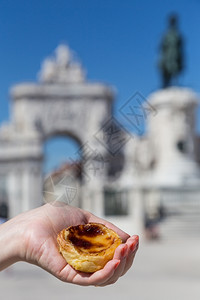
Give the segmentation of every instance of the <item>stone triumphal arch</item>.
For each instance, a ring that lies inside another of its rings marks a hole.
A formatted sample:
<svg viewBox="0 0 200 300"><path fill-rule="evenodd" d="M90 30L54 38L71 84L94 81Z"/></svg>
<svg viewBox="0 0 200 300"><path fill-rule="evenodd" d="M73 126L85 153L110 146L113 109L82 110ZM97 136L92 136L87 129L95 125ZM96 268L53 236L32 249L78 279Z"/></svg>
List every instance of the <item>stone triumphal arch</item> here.
<svg viewBox="0 0 200 300"><path fill-rule="evenodd" d="M39 83L24 83L14 86L11 91L11 96L12 100L10 121L2 126L0 132L0 175L1 181L5 186L5 197L9 207L9 216L11 217L22 211L36 207L42 204L43 161L44 155L43 145L49 137L60 135L71 136L79 143L84 157L86 150L86 145L95 151L98 149L98 153L104 158L107 154L107 148L101 140L103 137L103 125L111 116L113 95L111 89L103 84L87 82L82 67L72 59L72 55L68 47L61 45L56 50L54 57L46 59L43 64L39 76ZM83 190L82 207L101 213L103 201L99 201L103 196L102 191L103 187L102 178L107 169L103 168L100 173L93 177L93 181L85 180L85 189ZM95 155L89 159L96 160ZM92 192L95 190L95 198ZM91 171L87 170L87 175ZM98 133L98 139L95 137Z"/></svg>
<svg viewBox="0 0 200 300"><path fill-rule="evenodd" d="M54 56L45 60L40 71L38 83L25 83L14 86L11 91L11 108L10 121L0 128L0 205L7 202L9 209L9 218L21 212L38 206L44 203L43 173L44 145L50 137L59 136L70 136L78 142L82 158L81 167L81 178L78 182L79 198L78 205L108 219L126 231L133 227L136 234L144 230L145 219L157 216L162 206L166 207L170 212L176 202L180 216L184 216L183 202L194 212L192 220L198 217L199 205L199 158L197 146L199 142L195 136L195 109L197 102L197 97L193 92L185 88L173 87L154 92L147 100L156 113L149 113L147 119L147 132L144 138L134 137L112 116L113 94L109 87L99 83L92 83L87 81L82 67L72 57L70 50L62 45L57 48ZM123 105L127 110L126 119L132 124L134 118L130 120L127 116L133 115L130 109L138 108L137 97L132 97ZM56 180L62 180L55 193L60 189L62 197L62 189L65 179L60 172ZM71 192L77 189L71 186ZM77 205L74 200L73 205Z"/></svg>

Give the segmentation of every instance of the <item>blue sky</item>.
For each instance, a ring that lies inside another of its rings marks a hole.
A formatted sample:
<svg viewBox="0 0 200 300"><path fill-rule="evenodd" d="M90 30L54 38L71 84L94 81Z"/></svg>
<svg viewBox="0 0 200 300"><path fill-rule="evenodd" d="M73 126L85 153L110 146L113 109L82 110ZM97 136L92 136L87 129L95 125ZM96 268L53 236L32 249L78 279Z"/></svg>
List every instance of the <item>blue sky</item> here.
<svg viewBox="0 0 200 300"><path fill-rule="evenodd" d="M122 104L132 95L138 91L145 97L160 87L160 79L157 67L158 53L160 38L166 27L166 20L169 13L174 12L178 13L180 18L180 28L185 40L186 69L180 78L181 85L189 87L200 93L200 64L199 60L200 52L200 0L154 1L85 0L41 0L28 0L0 0L0 123L9 119L9 89L14 84L26 81L36 81L41 63L46 56L51 55L59 43L66 43L75 51L87 72L87 80L104 82L116 88L117 92L116 96L115 113L120 118L118 111ZM64 160L67 154L72 155L77 148L76 144L58 139L49 141L45 148L48 155L48 164L54 166ZM200 132L200 122L198 117L197 128ZM65 152L61 151L65 146Z"/></svg>

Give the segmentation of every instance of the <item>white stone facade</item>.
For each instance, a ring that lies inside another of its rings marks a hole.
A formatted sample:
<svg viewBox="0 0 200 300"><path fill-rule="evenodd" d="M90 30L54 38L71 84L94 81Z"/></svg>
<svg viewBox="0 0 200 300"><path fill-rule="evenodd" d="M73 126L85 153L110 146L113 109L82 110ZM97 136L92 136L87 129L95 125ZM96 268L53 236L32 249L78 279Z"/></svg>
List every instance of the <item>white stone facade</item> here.
<svg viewBox="0 0 200 300"><path fill-rule="evenodd" d="M20 212L37 206L43 204L42 193L42 187L43 145L48 138L53 136L60 135L71 136L80 144L83 159L88 146L94 149L94 153L98 147L98 152L103 158L106 154L106 148L94 138L94 134L102 130L101 125L110 118L112 109L113 94L110 88L104 85L97 83L90 83L85 81L81 66L71 61L69 49L64 46L60 46L56 51L56 58L49 60L53 65L51 73L49 63L45 63L40 74L41 83L37 84L28 83L18 85L12 88L11 93L13 101L10 123L2 126L0 133L0 157L1 171L5 165L3 173L7 179L9 211L11 217ZM83 191L88 196L83 196L82 207L94 210L94 212L102 214L103 192L102 180L97 174L92 182L86 180L85 187ZM99 190L98 197L93 196L97 189ZM90 156L90 160L95 160L95 157Z"/></svg>
<svg viewBox="0 0 200 300"><path fill-rule="evenodd" d="M165 90L159 91L149 97L149 101L157 111L156 117L150 117L148 121L148 137L152 144L154 150L155 170L155 184L161 184L165 186L179 186L187 184L198 184L200 179L200 171L199 166L195 160L195 132L197 99L197 95L189 89L173 87Z"/></svg>
<svg viewBox="0 0 200 300"><path fill-rule="evenodd" d="M122 161L122 167L116 178L108 175L108 169L119 163L118 156L112 153L113 150L109 140L105 138L105 124L112 124L113 92L109 87L98 83L91 83L86 81L84 72L80 64L74 61L68 47L62 45L57 48L55 57L49 58L45 61L39 74L40 83L22 83L11 89L12 107L10 122L0 127L0 180L6 180L7 198L9 209L9 216L12 217L21 212L38 206L43 203L42 187L43 183L43 164L44 152L43 145L49 137L60 135L69 136L73 138L79 143L83 161L83 180L78 185L80 199L76 201L80 206L108 219L114 222L125 230L133 229L135 234L143 231L145 214L147 210L155 214L161 202L161 198L169 199L168 192L173 190L176 199L176 191L194 188L198 190L200 179L200 169L195 155L196 149L195 138L195 110L197 103L197 97L190 89L173 87L153 93L147 100L149 105L153 107L155 114L150 113L147 119L147 131L145 136L130 138L129 134L119 157ZM126 215L114 216L105 215L105 200L114 203L126 211ZM87 167L88 163L94 165L103 164L103 168L97 168L94 175L94 168ZM88 160L88 148L90 152ZM123 137L118 135L119 140Z"/></svg>

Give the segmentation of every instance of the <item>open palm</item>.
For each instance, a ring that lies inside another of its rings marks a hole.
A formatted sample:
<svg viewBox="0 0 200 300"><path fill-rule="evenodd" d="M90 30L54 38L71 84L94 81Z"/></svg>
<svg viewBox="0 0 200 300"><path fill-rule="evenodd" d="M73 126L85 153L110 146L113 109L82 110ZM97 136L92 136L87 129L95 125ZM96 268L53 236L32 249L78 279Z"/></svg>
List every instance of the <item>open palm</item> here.
<svg viewBox="0 0 200 300"><path fill-rule="evenodd" d="M24 235L25 243L24 260L37 265L41 267L63 281L81 285L93 285L102 286L114 283L121 276L126 273L132 264L136 252L138 247L138 236L131 237L127 234L116 227L114 225L103 220L86 211L68 205L54 206L47 204L44 206L28 212L21 215L21 222L25 224ZM116 231L121 238L123 242L115 251L113 259L107 263L103 269L91 274L77 271L72 268L59 253L56 239L58 234L62 229L72 225L85 224L89 222L96 222L104 224L108 227Z"/></svg>

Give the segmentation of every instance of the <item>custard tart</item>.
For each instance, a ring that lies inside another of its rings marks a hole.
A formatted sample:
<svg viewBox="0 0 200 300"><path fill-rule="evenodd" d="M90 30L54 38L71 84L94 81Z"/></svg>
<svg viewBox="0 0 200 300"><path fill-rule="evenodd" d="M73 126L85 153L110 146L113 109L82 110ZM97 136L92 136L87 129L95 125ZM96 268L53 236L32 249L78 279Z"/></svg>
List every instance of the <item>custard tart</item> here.
<svg viewBox="0 0 200 300"><path fill-rule="evenodd" d="M97 271L103 268L107 262L113 258L115 250L122 242L119 236L112 230L108 228L104 225L99 223L90 223L82 225L72 226L62 230L57 236L57 240L59 247L60 252L67 262L69 264L76 270L84 272L92 273Z"/></svg>

